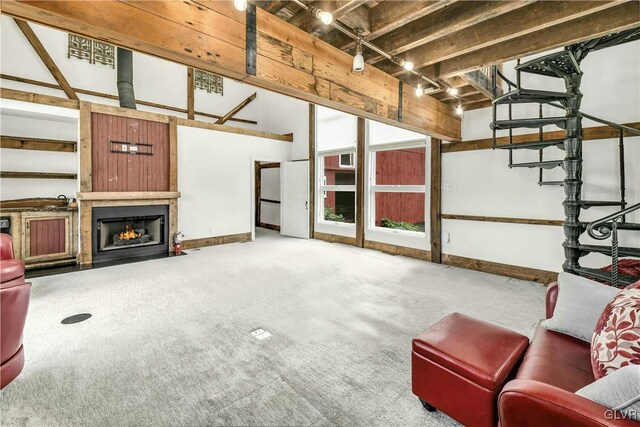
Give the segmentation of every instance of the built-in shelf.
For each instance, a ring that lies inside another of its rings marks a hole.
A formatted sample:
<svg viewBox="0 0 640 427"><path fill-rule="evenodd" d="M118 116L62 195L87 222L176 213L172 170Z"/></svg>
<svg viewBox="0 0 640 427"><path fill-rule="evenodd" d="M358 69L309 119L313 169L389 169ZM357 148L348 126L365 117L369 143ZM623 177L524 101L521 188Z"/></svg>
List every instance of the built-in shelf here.
<svg viewBox="0 0 640 427"><path fill-rule="evenodd" d="M0 138L0 148L19 149L44 151L65 152L73 152L77 151L77 142L70 140L61 140L23 137L2 135Z"/></svg>
<svg viewBox="0 0 640 427"><path fill-rule="evenodd" d="M2 171L0 174L0 178L6 178L29 179L73 179L73 180L77 179L77 174L73 173L60 173L38 172L29 172L7 171Z"/></svg>

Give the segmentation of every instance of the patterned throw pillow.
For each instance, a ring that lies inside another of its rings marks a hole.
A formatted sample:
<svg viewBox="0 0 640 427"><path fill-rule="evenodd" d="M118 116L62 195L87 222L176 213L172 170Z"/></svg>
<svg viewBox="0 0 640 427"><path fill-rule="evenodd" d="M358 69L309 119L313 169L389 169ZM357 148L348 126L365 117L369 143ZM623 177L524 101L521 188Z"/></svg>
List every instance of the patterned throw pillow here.
<svg viewBox="0 0 640 427"><path fill-rule="evenodd" d="M631 364L640 365L640 280L622 290L609 303L603 312L596 326L591 344L591 358L592 366L596 380L601 378L620 368Z"/></svg>

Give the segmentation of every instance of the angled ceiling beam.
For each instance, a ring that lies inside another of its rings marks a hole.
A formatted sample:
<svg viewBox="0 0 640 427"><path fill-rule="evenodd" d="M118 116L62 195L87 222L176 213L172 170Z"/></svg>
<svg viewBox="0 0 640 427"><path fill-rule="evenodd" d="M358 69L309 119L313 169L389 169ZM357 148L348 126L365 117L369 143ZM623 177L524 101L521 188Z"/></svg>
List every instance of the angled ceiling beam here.
<svg viewBox="0 0 640 427"><path fill-rule="evenodd" d="M532 2L531 0L519 1L488 1L460 2L414 21L389 33L382 37L372 40L374 44L390 54L395 55L407 52L402 58L413 61L412 55L410 50L426 43L456 32L471 26L499 16L523 7ZM369 51L364 60L370 63L377 63L385 58Z"/></svg>
<svg viewBox="0 0 640 427"><path fill-rule="evenodd" d="M28 23L19 19L14 19L14 20L33 48L44 64L48 69L60 87L69 99L78 100L77 95L64 76L44 47Z"/></svg>
<svg viewBox="0 0 640 427"><path fill-rule="evenodd" d="M526 56L535 54L631 28L640 25L640 3L636 1L631 1L581 18L571 21L571 25L559 24L536 33L523 36L483 49L449 59L438 64L440 76L446 77L460 74L487 66L501 63Z"/></svg>
<svg viewBox="0 0 640 427"><path fill-rule="evenodd" d="M257 94L256 92L251 95L223 116L214 123L218 124L223 124L234 116L249 104L256 98Z"/></svg>
<svg viewBox="0 0 640 427"><path fill-rule="evenodd" d="M615 2L607 1L542 1L528 5L497 18L488 20L435 40L406 52L406 56L411 58L417 69L426 66L498 44L518 37L542 31L541 37L547 28L589 15L620 4ZM395 73L400 69L393 64L378 63L379 68ZM567 25L571 27L572 23Z"/></svg>
<svg viewBox="0 0 640 427"><path fill-rule="evenodd" d="M311 34L318 35L323 34L331 29L332 27L325 25L312 13L306 10L302 9L291 18L288 22ZM343 16L365 3L368 0L351 0L341 1L321 0L313 3L313 7L324 11L331 12L334 20L338 20Z"/></svg>

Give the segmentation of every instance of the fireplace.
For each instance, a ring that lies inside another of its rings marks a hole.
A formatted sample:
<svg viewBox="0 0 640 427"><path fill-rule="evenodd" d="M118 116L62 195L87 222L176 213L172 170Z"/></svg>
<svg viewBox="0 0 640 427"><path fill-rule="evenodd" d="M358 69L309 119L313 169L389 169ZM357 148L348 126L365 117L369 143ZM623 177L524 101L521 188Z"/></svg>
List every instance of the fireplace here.
<svg viewBox="0 0 640 427"><path fill-rule="evenodd" d="M94 262L104 261L116 259L168 253L169 244L168 205L153 205L151 206L128 206L96 207L92 209L93 226L92 239L92 253Z"/></svg>

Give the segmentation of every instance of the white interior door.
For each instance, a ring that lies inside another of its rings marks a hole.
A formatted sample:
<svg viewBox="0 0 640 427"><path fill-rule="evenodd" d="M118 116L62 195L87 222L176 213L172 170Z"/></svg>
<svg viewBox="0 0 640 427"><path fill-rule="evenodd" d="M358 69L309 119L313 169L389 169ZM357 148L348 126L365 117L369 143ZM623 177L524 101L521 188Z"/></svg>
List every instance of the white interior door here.
<svg viewBox="0 0 640 427"><path fill-rule="evenodd" d="M309 161L298 161L296 162L281 162L281 235L303 238L309 238Z"/></svg>

